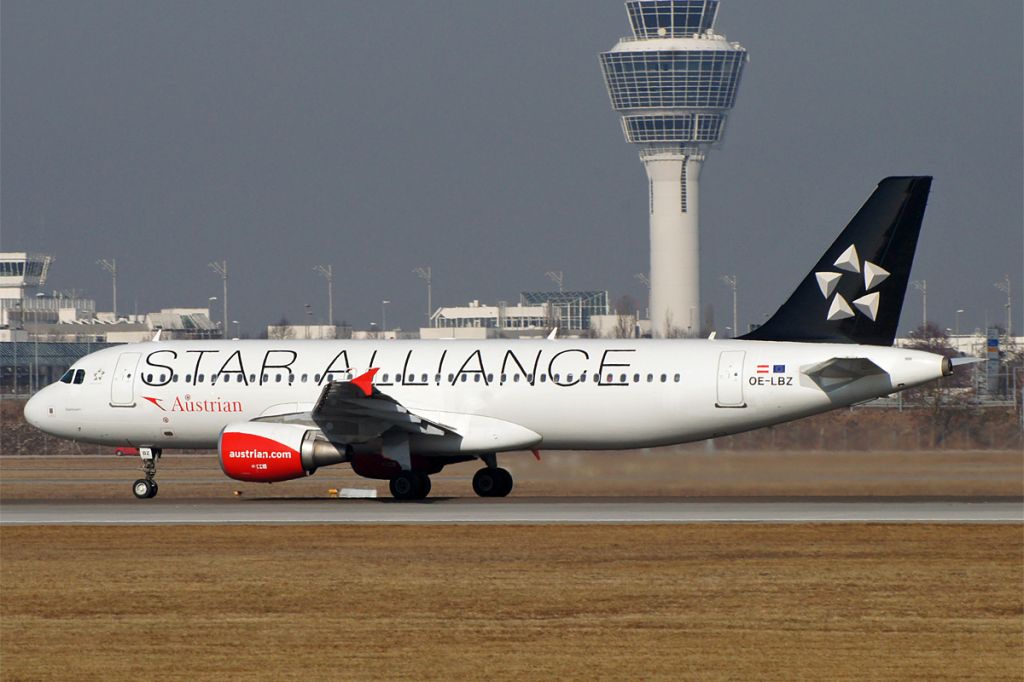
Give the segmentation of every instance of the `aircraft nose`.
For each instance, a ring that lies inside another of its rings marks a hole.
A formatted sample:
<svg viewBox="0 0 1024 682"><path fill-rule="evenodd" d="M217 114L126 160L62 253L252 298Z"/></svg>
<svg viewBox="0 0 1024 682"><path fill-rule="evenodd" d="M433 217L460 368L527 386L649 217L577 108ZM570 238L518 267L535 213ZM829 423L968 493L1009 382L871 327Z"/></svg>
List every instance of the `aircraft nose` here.
<svg viewBox="0 0 1024 682"><path fill-rule="evenodd" d="M43 424L48 408L45 404L46 399L44 395L47 389L43 389L29 399L24 408L24 417L28 423L37 428L43 430Z"/></svg>

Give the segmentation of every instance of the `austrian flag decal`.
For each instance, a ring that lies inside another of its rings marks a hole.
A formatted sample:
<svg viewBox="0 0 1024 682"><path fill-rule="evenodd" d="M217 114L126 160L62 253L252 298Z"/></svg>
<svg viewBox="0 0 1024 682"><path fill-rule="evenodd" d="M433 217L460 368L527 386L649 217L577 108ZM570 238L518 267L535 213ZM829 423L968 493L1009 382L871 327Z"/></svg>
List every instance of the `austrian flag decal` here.
<svg viewBox="0 0 1024 682"><path fill-rule="evenodd" d="M775 387L794 386L794 377L786 374L787 365L783 364L769 363L755 364L754 373L747 378L747 383L751 386L770 386Z"/></svg>

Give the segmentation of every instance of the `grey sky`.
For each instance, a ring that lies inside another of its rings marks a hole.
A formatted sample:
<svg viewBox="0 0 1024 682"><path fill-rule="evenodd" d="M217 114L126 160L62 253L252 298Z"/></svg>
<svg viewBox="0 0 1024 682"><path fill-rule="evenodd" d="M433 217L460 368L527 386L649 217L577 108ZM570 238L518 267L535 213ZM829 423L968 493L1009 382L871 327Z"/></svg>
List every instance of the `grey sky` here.
<svg viewBox="0 0 1024 682"><path fill-rule="evenodd" d="M645 299L634 273L647 270L647 183L635 149L625 143L607 97L596 55L629 31L621 0L376 2L138 1L123 2L2 0L0 15L0 249L50 252L57 256L50 286L82 289L109 310L109 276L94 264L98 258L118 258L120 310L204 304L221 286L208 261L229 259L231 316L252 332L284 315L299 322L306 302L325 317L327 288L312 266L334 264L336 317L363 327L380 318L380 299L390 299L388 321L413 329L425 319L425 289L412 268L433 266L435 304L516 301L520 290L552 288L544 272L563 269L567 288L597 288ZM1004 296L992 283L1010 273L1018 303L1023 300L1022 123L1022 4L1018 1L860 0L856 2L722 0L717 29L746 46L751 56L722 148L711 152L702 175L702 297L714 306L719 329L730 323L731 299L718 275L739 274L741 327L775 310L884 175L932 173L936 177L913 277L929 281L929 317L950 328L959 307L963 330L1004 319ZM921 295L909 292L902 329L920 323ZM1015 306L1015 327L1024 328L1020 305Z"/></svg>

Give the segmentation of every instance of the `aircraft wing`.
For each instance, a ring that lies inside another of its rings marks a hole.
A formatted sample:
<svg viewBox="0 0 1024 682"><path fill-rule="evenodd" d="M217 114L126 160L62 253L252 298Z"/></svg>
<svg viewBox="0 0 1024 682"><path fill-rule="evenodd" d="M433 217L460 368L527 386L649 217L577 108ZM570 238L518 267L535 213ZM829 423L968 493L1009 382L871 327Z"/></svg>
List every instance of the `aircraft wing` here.
<svg viewBox="0 0 1024 682"><path fill-rule="evenodd" d="M311 419L331 441L345 443L365 441L380 436L386 431L394 429L410 434L443 436L453 432L449 428L421 417L411 412L397 401L376 389L369 380L363 381L364 376L347 382L331 382L325 386L311 413Z"/></svg>
<svg viewBox="0 0 1024 682"><path fill-rule="evenodd" d="M382 436L386 443L416 435L433 437L430 448L433 453L456 453L534 448L543 440L541 435L518 424L483 415L424 410L412 411L390 396L380 392L372 383L376 368L347 382L333 382L325 385L316 403L309 407L292 404L279 406L276 410L254 420L315 425L333 442L339 444L363 443Z"/></svg>

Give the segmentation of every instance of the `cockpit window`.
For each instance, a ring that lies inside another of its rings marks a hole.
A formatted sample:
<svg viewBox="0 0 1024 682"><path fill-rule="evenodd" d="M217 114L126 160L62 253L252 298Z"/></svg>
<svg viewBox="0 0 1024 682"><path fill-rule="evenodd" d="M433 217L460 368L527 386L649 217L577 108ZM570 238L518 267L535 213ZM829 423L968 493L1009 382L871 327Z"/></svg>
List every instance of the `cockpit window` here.
<svg viewBox="0 0 1024 682"><path fill-rule="evenodd" d="M72 369L68 369L59 380L62 383L69 384L72 382L75 372L76 371Z"/></svg>
<svg viewBox="0 0 1024 682"><path fill-rule="evenodd" d="M79 369L75 371L73 383L76 384L83 384L85 376L85 373L83 369Z"/></svg>

